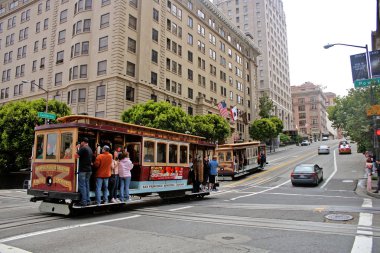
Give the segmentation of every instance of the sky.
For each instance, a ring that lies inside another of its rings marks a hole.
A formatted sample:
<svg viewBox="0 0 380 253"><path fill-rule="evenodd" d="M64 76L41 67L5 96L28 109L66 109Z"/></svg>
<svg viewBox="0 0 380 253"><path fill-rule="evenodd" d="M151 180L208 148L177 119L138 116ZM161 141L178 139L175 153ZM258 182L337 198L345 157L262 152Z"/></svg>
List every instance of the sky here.
<svg viewBox="0 0 380 253"><path fill-rule="evenodd" d="M376 0L282 0L286 17L287 27L288 49L290 80L291 85L301 85L306 82L311 82L318 85L325 86L324 92L333 92L340 96L347 96L347 90L354 87L352 79L350 60L350 55L364 53L365 49L343 46L335 46L328 49L322 47L327 44L340 43L362 46L368 45L369 51L372 51L371 38L371 32L376 30Z"/></svg>

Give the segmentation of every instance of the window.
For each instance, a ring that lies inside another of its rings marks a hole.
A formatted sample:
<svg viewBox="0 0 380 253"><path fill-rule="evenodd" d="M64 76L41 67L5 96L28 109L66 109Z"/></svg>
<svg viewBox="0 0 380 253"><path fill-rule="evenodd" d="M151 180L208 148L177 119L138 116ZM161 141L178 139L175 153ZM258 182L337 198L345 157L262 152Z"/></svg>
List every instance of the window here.
<svg viewBox="0 0 380 253"><path fill-rule="evenodd" d="M153 72L151 72L151 84L157 85L157 73Z"/></svg>
<svg viewBox="0 0 380 253"><path fill-rule="evenodd" d="M178 145L174 144L169 144L169 163L177 163L178 155Z"/></svg>
<svg viewBox="0 0 380 253"><path fill-rule="evenodd" d="M50 0L46 0L45 9L46 11L50 10Z"/></svg>
<svg viewBox="0 0 380 253"><path fill-rule="evenodd" d="M61 71L60 73L56 73L55 76L55 86L59 86L62 85L62 78L63 74Z"/></svg>
<svg viewBox="0 0 380 253"><path fill-rule="evenodd" d="M134 102L134 90L136 90L132 87L128 86L126 86L126 98L125 98L126 100Z"/></svg>
<svg viewBox="0 0 380 253"><path fill-rule="evenodd" d="M56 159L56 152L57 138L57 134L53 133L49 133L51 134L47 134L47 138L46 153L46 159Z"/></svg>
<svg viewBox="0 0 380 253"><path fill-rule="evenodd" d="M71 133L62 133L61 136L61 140L60 155L60 159L72 159L73 155L73 134Z"/></svg>
<svg viewBox="0 0 380 253"><path fill-rule="evenodd" d="M111 1L109 0L101 0L101 5L104 6L110 4Z"/></svg>
<svg viewBox="0 0 380 253"><path fill-rule="evenodd" d="M44 139L44 135L42 134L38 135L37 134L37 139L36 143L37 141L36 150L36 159L43 159L43 153Z"/></svg>
<svg viewBox="0 0 380 253"><path fill-rule="evenodd" d="M188 89L188 98L193 99L193 89L189 88Z"/></svg>
<svg viewBox="0 0 380 253"><path fill-rule="evenodd" d="M58 64L59 63L63 63L64 59L64 51L61 51L57 53L57 58L56 63Z"/></svg>
<svg viewBox="0 0 380 253"><path fill-rule="evenodd" d="M154 21L159 22L159 11L154 8L153 9L153 20L156 20Z"/></svg>
<svg viewBox="0 0 380 253"><path fill-rule="evenodd" d="M85 19L83 23L83 32L90 32L91 26L91 19Z"/></svg>
<svg viewBox="0 0 380 253"><path fill-rule="evenodd" d="M193 115L193 108L189 106L188 109L188 115Z"/></svg>
<svg viewBox="0 0 380 253"><path fill-rule="evenodd" d="M63 23L67 21L67 16L68 10L67 9L62 11L61 10L60 17L60 23Z"/></svg>
<svg viewBox="0 0 380 253"><path fill-rule="evenodd" d="M71 103L76 103L77 101L77 90L75 89L76 90L72 90L71 93L72 94L71 97Z"/></svg>
<svg viewBox="0 0 380 253"><path fill-rule="evenodd" d="M188 17L188 22L187 23L188 27L193 28L193 19L190 17Z"/></svg>
<svg viewBox="0 0 380 253"><path fill-rule="evenodd" d="M40 69L43 69L45 66L45 57L42 57L40 60Z"/></svg>
<svg viewBox="0 0 380 253"><path fill-rule="evenodd" d="M47 38L43 38L42 43L42 49L46 49L47 45Z"/></svg>
<svg viewBox="0 0 380 253"><path fill-rule="evenodd" d="M189 45L193 45L193 36L190 34L188 34L188 37L187 42Z"/></svg>
<svg viewBox="0 0 380 253"><path fill-rule="evenodd" d="M36 33L39 33L40 31L40 22L37 22L36 25Z"/></svg>
<svg viewBox="0 0 380 253"><path fill-rule="evenodd" d="M81 75L78 77L83 78L87 78L87 64L83 65L80 65L80 73L79 75Z"/></svg>
<svg viewBox="0 0 380 253"><path fill-rule="evenodd" d="M110 14L108 13L103 15L102 15L100 19L100 28L108 27L109 25Z"/></svg>
<svg viewBox="0 0 380 253"><path fill-rule="evenodd" d="M134 39L128 38L128 51L130 51L134 53L136 53L136 41Z"/></svg>
<svg viewBox="0 0 380 253"><path fill-rule="evenodd" d="M106 36L99 39L99 51L103 51L108 49L108 36Z"/></svg>
<svg viewBox="0 0 380 253"><path fill-rule="evenodd" d="M158 62L158 52L154 50L152 50L151 61L157 64Z"/></svg>
<svg viewBox="0 0 380 253"><path fill-rule="evenodd" d="M135 8L137 8L138 4L138 0L129 0L129 5Z"/></svg>
<svg viewBox="0 0 380 253"><path fill-rule="evenodd" d="M134 16L130 15L129 16L129 20L128 24L129 28L130 28L134 30L136 30L137 26L137 20Z"/></svg>
<svg viewBox="0 0 380 253"><path fill-rule="evenodd" d="M152 29L152 39L153 41L158 42L158 31L154 29Z"/></svg>
<svg viewBox="0 0 380 253"><path fill-rule="evenodd" d="M192 81L193 79L193 71L190 69L188 69L188 79Z"/></svg>
<svg viewBox="0 0 380 253"><path fill-rule="evenodd" d="M105 116L105 112L103 111L97 111L99 112L95 112L95 117L102 118L106 117Z"/></svg>
<svg viewBox="0 0 380 253"><path fill-rule="evenodd" d="M82 43L82 54L88 54L89 52L89 42L87 41L83 42Z"/></svg>
<svg viewBox="0 0 380 253"><path fill-rule="evenodd" d="M59 32L58 37L58 44L64 43L65 42L65 38L66 30L63 30Z"/></svg>
<svg viewBox="0 0 380 253"><path fill-rule="evenodd" d="M85 102L86 100L86 90L85 88L81 88L80 90L79 88L78 98L78 102Z"/></svg>
<svg viewBox="0 0 380 253"><path fill-rule="evenodd" d="M193 53L190 51L188 51L188 60L189 62L193 62Z"/></svg>
<svg viewBox="0 0 380 253"><path fill-rule="evenodd" d="M127 75L134 77L135 77L135 64L130 62L127 62Z"/></svg>
<svg viewBox="0 0 380 253"><path fill-rule="evenodd" d="M98 87L97 85L96 94L96 100L101 100L105 99L105 95L106 87L105 85L99 85Z"/></svg>
<svg viewBox="0 0 380 253"><path fill-rule="evenodd" d="M144 162L154 162L154 157L155 151L154 146L155 148L155 143L152 141L144 141Z"/></svg>
<svg viewBox="0 0 380 253"><path fill-rule="evenodd" d="M157 151L156 153L157 163L165 163L167 162L166 157L167 149L166 151L167 144L165 143L157 143Z"/></svg>
<svg viewBox="0 0 380 253"><path fill-rule="evenodd" d="M48 25L49 19L47 18L45 19L44 20L44 30L47 30L48 29Z"/></svg>
<svg viewBox="0 0 380 253"><path fill-rule="evenodd" d="M107 73L107 60L102 61L98 62L98 68L97 75L102 75Z"/></svg>

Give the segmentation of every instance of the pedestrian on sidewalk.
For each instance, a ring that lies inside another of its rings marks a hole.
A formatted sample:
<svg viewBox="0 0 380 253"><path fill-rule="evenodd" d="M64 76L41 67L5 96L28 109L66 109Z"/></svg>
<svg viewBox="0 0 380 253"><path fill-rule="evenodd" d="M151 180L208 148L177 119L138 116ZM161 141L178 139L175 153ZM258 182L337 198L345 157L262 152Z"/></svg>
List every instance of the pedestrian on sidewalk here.
<svg viewBox="0 0 380 253"><path fill-rule="evenodd" d="M373 192L375 193L379 193L380 187L380 175L379 171L380 165L380 159L378 159L375 164L377 173L377 187L376 191Z"/></svg>

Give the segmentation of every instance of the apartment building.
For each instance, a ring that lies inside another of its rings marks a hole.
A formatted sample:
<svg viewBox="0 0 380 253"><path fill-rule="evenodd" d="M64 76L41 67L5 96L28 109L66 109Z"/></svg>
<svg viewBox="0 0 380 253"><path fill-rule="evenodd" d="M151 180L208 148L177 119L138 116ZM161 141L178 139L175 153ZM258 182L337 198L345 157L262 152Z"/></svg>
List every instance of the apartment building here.
<svg viewBox="0 0 380 253"><path fill-rule="evenodd" d="M326 104L327 100L325 95L321 87L309 82L307 82L299 86L291 86L292 103L294 119L296 128L301 136L308 137L314 141L321 140L323 135L325 136L330 135L327 126L327 117Z"/></svg>
<svg viewBox="0 0 380 253"><path fill-rule="evenodd" d="M287 31L285 15L282 0L213 0L220 10L244 33L255 38L258 47L262 53L258 58L258 87L260 96L267 95L273 100L275 108L273 114L280 118L284 124L284 130L290 130L294 129L292 110L291 93L289 71L289 66L287 40Z"/></svg>
<svg viewBox="0 0 380 253"><path fill-rule="evenodd" d="M238 119L230 124L234 132L233 140L249 140L248 125L243 115L247 115L248 122L256 118L257 89L256 82L258 49L252 40L239 30L208 0L94 0L0 0L0 56L4 58L0 62L2 78L0 85L0 104L19 99L35 99L40 97L59 100L68 104L74 113L86 113L93 116L119 120L122 112L132 106L149 100L166 101L180 107L190 115L196 114L219 113L217 105L220 101L225 101L228 107L237 106L240 113Z"/></svg>

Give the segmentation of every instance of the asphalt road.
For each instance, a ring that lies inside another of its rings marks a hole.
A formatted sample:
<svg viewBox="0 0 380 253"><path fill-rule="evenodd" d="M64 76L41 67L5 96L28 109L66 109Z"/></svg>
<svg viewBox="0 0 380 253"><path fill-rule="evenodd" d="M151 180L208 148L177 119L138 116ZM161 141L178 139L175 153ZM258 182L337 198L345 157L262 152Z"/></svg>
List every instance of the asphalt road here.
<svg viewBox="0 0 380 253"><path fill-rule="evenodd" d="M187 201L182 200L167 202L154 197L132 202L123 210L83 214L75 217L42 214L38 212L38 204L29 202L24 190L0 190L0 252L176 252L324 252L356 252L360 253L380 252L380 199L372 198L364 193L362 179L364 175L364 159L363 154L337 155L337 141L316 142L308 146L296 147L267 155L269 163L265 170L235 181L222 182L218 192L214 192L203 200ZM299 163L317 163L324 169L324 181L317 186L293 186L290 182L290 169ZM331 145L331 155L317 155L317 148L321 143ZM342 221L329 220L325 217L332 214L337 218L345 218L351 216L352 220Z"/></svg>

